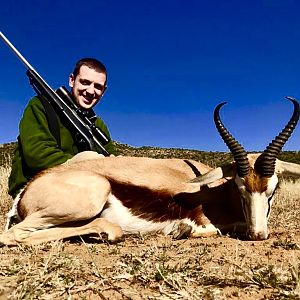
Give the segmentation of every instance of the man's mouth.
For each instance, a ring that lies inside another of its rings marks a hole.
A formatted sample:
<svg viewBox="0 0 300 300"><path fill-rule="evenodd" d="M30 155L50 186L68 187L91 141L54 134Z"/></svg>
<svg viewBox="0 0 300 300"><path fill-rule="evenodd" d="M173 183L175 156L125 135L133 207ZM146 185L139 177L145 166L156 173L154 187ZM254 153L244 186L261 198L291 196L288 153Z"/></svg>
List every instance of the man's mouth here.
<svg viewBox="0 0 300 300"><path fill-rule="evenodd" d="M94 98L95 97L89 97L82 95L83 98L85 103L90 104L90 102L92 102Z"/></svg>

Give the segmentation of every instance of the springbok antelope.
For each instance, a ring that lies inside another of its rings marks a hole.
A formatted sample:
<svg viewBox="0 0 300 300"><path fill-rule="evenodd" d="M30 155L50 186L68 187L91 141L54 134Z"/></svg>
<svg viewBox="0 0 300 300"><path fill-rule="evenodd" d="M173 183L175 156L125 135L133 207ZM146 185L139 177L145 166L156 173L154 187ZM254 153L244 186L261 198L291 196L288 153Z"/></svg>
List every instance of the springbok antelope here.
<svg viewBox="0 0 300 300"><path fill-rule="evenodd" d="M175 238L209 236L225 231L246 233L250 240L262 240L268 237L267 223L271 208L274 193L278 184L278 174L287 174L300 176L300 165L286 162L276 159L293 131L299 119L299 104L295 99L288 98L294 105L293 115L283 130L267 147L262 154L248 154L223 125L219 113L220 109L225 103L218 104L214 112L214 119L217 130L233 155L234 161L227 165L213 169L199 162L186 159L154 159L142 157L101 157L93 152L84 152L79 154L65 164L43 171L31 180L20 195L17 210L22 221L0 235L0 242L4 245L14 245L18 243L33 244L87 234L106 233L109 240L118 240L123 234L138 233L161 232L165 234L172 234Z"/></svg>

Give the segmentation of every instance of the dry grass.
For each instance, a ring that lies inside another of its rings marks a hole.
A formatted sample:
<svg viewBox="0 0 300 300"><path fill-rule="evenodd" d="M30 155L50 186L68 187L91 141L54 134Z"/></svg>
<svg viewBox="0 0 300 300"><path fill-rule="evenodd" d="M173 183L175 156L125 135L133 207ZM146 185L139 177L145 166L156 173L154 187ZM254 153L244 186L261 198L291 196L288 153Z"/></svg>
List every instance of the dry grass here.
<svg viewBox="0 0 300 300"><path fill-rule="evenodd" d="M274 229L284 227L285 231L292 230L296 230L300 231L300 211L299 207L300 201L299 203L300 197L300 180L284 179L282 178L280 182L280 187L278 193L277 191L275 206L271 215L270 220L271 225Z"/></svg>
<svg viewBox="0 0 300 300"><path fill-rule="evenodd" d="M221 237L173 241L170 237L160 235L148 236L130 236L118 244L109 244L100 238L90 239L75 239L63 242L55 242L34 246L20 246L12 248L4 247L0 249L1 264L0 269L0 299L171 299L300 299L300 210L299 205L300 181L283 180L276 194L276 198L270 220L271 238L265 241L259 242L242 241L225 236ZM11 200L7 193L7 180L10 168L3 165L0 169L0 206L1 210L0 224L4 225L4 217L11 204Z"/></svg>
<svg viewBox="0 0 300 300"><path fill-rule="evenodd" d="M12 202L12 198L8 195L7 190L8 192L8 179L11 169L10 164L11 166L11 160L9 156L8 155L3 166L0 166L0 214L1 215L5 214L10 209Z"/></svg>

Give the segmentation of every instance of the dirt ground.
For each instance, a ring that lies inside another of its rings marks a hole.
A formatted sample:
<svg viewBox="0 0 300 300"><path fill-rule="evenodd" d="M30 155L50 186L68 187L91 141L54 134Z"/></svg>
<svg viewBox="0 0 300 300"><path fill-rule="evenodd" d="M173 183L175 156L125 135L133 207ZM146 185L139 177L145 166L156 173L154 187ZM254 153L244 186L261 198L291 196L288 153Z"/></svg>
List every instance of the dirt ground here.
<svg viewBox="0 0 300 300"><path fill-rule="evenodd" d="M143 237L139 236L131 236L117 244L109 244L100 238L82 240L78 238L70 241L50 243L34 247L22 246L12 248L4 247L0 249L1 264L0 273L0 299L159 299L300 299L300 230L287 231L282 227L272 231L269 240L257 242L247 241L225 236L174 241L169 237L157 235Z"/></svg>
<svg viewBox="0 0 300 300"><path fill-rule="evenodd" d="M114 244L107 243L104 237L85 237L33 246L4 247L0 248L0 299L198 299L300 299L300 192L300 184L292 182L283 184L276 196L270 220L270 238L264 241L247 241L241 237L219 236L208 238L174 240L169 236L157 235L141 236L128 236L121 242ZM0 217L0 225L3 229L5 217L3 211Z"/></svg>

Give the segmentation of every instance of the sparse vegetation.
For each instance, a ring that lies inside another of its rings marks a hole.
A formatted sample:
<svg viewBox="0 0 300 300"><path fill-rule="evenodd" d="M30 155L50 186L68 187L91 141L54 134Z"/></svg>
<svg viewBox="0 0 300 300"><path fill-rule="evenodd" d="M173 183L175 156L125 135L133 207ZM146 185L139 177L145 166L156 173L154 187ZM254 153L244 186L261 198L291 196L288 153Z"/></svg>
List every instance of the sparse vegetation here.
<svg viewBox="0 0 300 300"><path fill-rule="evenodd" d="M300 181L282 180L277 192L270 220L270 239L261 242L242 241L225 236L184 240L173 240L169 237L160 235L146 236L130 236L118 244L109 244L99 236L92 239L87 237L33 246L4 247L0 248L0 299L152 299L300 299ZM231 159L230 154L180 149L164 149L149 147L134 148L117 143L118 154L154 157L172 157L191 158L205 162L212 166L223 164ZM1 208L0 225L4 225L5 215L11 204L11 199L7 194L7 180L10 170L11 157L14 147L13 143L0 147L0 204ZM300 157L298 152L283 153L286 160L297 162Z"/></svg>
<svg viewBox="0 0 300 300"><path fill-rule="evenodd" d="M2 165L0 165L0 208L1 214L0 212L0 217L6 213L7 213L10 208L12 200L10 196L9 196L7 192L8 190L8 178L10 173L11 167L11 155L6 153L3 153L2 160Z"/></svg>

